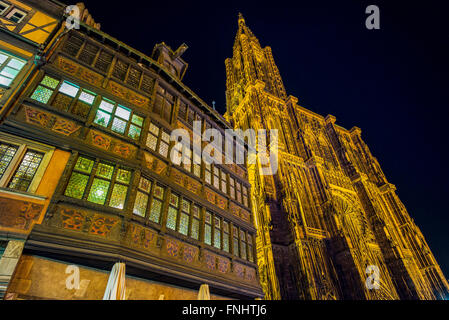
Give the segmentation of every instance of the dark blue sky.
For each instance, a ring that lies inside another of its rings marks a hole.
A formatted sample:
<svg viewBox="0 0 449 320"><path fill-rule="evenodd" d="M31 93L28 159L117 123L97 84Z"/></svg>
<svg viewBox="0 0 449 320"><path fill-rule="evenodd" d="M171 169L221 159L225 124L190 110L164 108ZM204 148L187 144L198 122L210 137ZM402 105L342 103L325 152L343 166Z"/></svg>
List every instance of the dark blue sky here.
<svg viewBox="0 0 449 320"><path fill-rule="evenodd" d="M337 123L349 129L353 126L362 127L362 136L378 159L389 181L397 186L399 195L412 217L423 232L446 276L449 276L449 212L447 203L449 196L448 142L449 74L449 8L441 1L359 1L355 0L335 1L297 1L247 2L145 1L127 0L125 4L113 5L111 1L84 0L87 7L104 32L149 55L156 43L163 41L175 49L184 42L190 47L182 57L190 64L183 81L211 106L213 99L219 111L225 112L225 76L224 59L232 55L232 47L237 27L237 13L242 12L247 24L258 38L262 46L270 46L288 93L298 98L301 105L322 115L332 114L337 117ZM367 30L365 26L365 9L370 3L380 7L381 30Z"/></svg>

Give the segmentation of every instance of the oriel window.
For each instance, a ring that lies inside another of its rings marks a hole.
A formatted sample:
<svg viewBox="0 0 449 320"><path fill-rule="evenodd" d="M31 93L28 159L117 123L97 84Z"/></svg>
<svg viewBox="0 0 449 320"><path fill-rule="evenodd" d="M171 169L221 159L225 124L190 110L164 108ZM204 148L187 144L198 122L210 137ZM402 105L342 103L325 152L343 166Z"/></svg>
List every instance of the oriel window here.
<svg viewBox="0 0 449 320"><path fill-rule="evenodd" d="M25 60L20 59L6 53L0 50L0 85L8 87L17 76L26 63Z"/></svg>

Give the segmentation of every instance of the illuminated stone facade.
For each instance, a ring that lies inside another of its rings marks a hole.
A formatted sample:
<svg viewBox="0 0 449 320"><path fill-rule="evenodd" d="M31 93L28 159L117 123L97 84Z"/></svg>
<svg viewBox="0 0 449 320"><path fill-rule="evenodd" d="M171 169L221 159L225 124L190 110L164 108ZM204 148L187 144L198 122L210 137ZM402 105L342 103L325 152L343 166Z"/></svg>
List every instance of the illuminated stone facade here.
<svg viewBox="0 0 449 320"><path fill-rule="evenodd" d="M297 98L287 95L273 57L270 47L262 48L240 14L238 21L238 29L233 49L233 57L225 60L227 80L226 85L227 111L225 116L235 128L279 129L279 169L274 176L260 176L256 168L261 165L248 167L252 191L251 196L257 234L257 257L262 286L267 299L442 299L448 297L449 286L421 232L410 217L406 209L396 194L394 185L389 183L378 162L362 139L360 129L355 127L348 131L336 124L336 118L331 115L324 117L298 105ZM370 289L366 285L368 266L376 266L379 270L380 289Z"/></svg>

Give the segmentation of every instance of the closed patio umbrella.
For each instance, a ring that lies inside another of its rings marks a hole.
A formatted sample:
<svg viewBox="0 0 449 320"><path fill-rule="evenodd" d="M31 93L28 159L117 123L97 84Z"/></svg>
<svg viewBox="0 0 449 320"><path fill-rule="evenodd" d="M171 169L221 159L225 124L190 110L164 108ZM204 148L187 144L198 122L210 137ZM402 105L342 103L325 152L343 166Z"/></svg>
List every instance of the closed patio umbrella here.
<svg viewBox="0 0 449 320"><path fill-rule="evenodd" d="M104 295L103 300L125 300L125 263L119 263L115 263L111 271L106 288Z"/></svg>

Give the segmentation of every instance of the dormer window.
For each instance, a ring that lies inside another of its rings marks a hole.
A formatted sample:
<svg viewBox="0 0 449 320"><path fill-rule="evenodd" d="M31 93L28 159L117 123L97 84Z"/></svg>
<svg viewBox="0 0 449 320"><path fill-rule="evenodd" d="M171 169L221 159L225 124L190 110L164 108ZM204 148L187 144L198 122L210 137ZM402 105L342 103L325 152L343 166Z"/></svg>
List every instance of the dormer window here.
<svg viewBox="0 0 449 320"><path fill-rule="evenodd" d="M6 18L18 24L19 23L25 18L26 14L26 12L20 10L16 8L15 7L6 17Z"/></svg>

